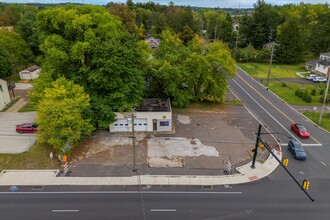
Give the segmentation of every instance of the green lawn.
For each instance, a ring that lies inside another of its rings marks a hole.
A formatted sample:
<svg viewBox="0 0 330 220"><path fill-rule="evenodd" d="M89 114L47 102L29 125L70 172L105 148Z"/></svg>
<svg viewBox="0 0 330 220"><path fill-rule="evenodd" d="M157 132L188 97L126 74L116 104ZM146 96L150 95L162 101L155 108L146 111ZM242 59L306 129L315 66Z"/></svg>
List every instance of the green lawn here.
<svg viewBox="0 0 330 220"><path fill-rule="evenodd" d="M0 154L0 171L6 169L57 169L61 167L55 158L54 156L52 161L49 157L49 155L51 151L52 150L50 146L45 146L44 144L40 144L36 143L29 151L19 154Z"/></svg>
<svg viewBox="0 0 330 220"><path fill-rule="evenodd" d="M320 126L326 130L330 132L330 117L329 113L327 114L323 114L321 122L321 125ZM319 119L320 115L320 113L316 112L304 112L303 114L315 123L318 124Z"/></svg>
<svg viewBox="0 0 330 220"><path fill-rule="evenodd" d="M306 85L288 82L285 82L286 87L283 87L281 82L274 81L270 81L269 84L269 89L283 99L283 100L292 105L299 105L314 106L318 106L323 104L320 102L320 98L325 96L323 95L319 95L320 87L323 86L319 84L311 85ZM317 91L315 96L312 96L312 102L308 103L297 96L295 95L295 91L298 89L302 90L306 90L310 93L315 87L316 91Z"/></svg>
<svg viewBox="0 0 330 220"><path fill-rule="evenodd" d="M298 72L306 72L305 67L304 69L304 64L289 65L279 64L272 64L271 72L270 74L270 78L297 78L301 77L296 74ZM268 76L269 64L267 63L237 63L237 65L251 75L252 77L266 79Z"/></svg>

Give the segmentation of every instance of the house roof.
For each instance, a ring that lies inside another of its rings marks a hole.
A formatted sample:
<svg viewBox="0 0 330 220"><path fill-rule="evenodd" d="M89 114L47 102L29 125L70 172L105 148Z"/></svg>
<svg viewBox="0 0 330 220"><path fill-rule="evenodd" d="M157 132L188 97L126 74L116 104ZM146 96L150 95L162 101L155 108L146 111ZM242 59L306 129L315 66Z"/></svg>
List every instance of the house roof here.
<svg viewBox="0 0 330 220"><path fill-rule="evenodd" d="M330 58L324 60L322 60L318 62L320 64L324 66L329 67L330 65Z"/></svg>
<svg viewBox="0 0 330 220"><path fill-rule="evenodd" d="M33 72L39 69L40 69L40 67L35 65L30 67L29 67L24 70L26 71Z"/></svg>
<svg viewBox="0 0 330 220"><path fill-rule="evenodd" d="M318 62L324 60L322 59L317 59L313 60L306 62L306 64L312 66L316 66L316 65Z"/></svg>
<svg viewBox="0 0 330 220"><path fill-rule="evenodd" d="M145 111L154 112L169 112L171 111L170 100L168 99L144 99L140 105L140 106L136 108L136 111L141 112L147 112Z"/></svg>
<svg viewBox="0 0 330 220"><path fill-rule="evenodd" d="M330 57L330 52L325 52L327 53L321 53L321 55L325 56Z"/></svg>
<svg viewBox="0 0 330 220"><path fill-rule="evenodd" d="M159 44L160 43L160 39L157 39L153 37L150 37L144 40L147 42L150 42L151 41L155 43L155 44Z"/></svg>

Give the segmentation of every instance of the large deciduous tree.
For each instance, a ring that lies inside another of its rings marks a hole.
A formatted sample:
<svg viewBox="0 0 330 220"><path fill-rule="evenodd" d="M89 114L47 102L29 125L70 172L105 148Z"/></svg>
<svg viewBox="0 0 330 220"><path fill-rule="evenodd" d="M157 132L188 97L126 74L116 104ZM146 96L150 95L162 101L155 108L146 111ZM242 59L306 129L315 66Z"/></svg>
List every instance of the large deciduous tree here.
<svg viewBox="0 0 330 220"><path fill-rule="evenodd" d="M71 81L66 80L63 76L52 83L50 87L46 88L42 94L42 98L37 107L38 112L36 121L39 125L41 129L37 132L38 142L50 144L56 150L59 155L69 154L73 148L77 146L81 137L89 135L94 128L90 122L89 115L90 98L88 94L86 94L82 86L76 85Z"/></svg>
<svg viewBox="0 0 330 220"><path fill-rule="evenodd" d="M0 78L5 78L11 75L12 70L11 68L11 64L9 60L9 54L4 47L0 45Z"/></svg>
<svg viewBox="0 0 330 220"><path fill-rule="evenodd" d="M43 60L43 71L35 87L36 94L34 96L36 102L43 90L51 81L63 76L84 87L85 91L90 94L93 124L98 127L108 127L115 119L114 111L128 109L136 105L142 100L144 80L143 75L146 59L139 48L137 39L132 35L122 31L120 19L110 14L105 8L98 6L77 6L70 5L63 7L56 7L47 9L42 11L37 14L37 25L39 33L39 39L42 43L40 49L44 55Z"/></svg>
<svg viewBox="0 0 330 220"><path fill-rule="evenodd" d="M27 66L30 62L31 63L34 57L26 42L23 40L19 34L15 32L11 32L7 30L3 29L4 30L0 30L0 45L2 45L9 54L9 61L11 64L12 71L13 73L17 73Z"/></svg>

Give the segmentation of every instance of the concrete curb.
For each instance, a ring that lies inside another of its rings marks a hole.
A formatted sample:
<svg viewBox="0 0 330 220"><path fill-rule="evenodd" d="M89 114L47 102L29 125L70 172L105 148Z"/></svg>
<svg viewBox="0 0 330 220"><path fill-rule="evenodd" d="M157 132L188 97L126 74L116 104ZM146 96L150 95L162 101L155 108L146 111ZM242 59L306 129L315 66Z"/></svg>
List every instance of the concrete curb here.
<svg viewBox="0 0 330 220"><path fill-rule="evenodd" d="M256 162L255 169L251 168L251 162L236 169L240 172L240 174L228 175L212 176L188 175L190 176L162 175L136 175L128 177L72 177L68 176L62 177L63 176L58 177L59 170L3 170L0 174L0 186L9 186L13 185L20 186L34 186L67 185L112 185L116 186L125 185L167 185L178 186L187 185L194 186L199 185L203 186L212 185L212 186L219 185L242 184L261 179L269 175L276 169L279 164L271 154L263 164ZM273 150L278 156L280 160L282 156L282 151L273 149Z"/></svg>

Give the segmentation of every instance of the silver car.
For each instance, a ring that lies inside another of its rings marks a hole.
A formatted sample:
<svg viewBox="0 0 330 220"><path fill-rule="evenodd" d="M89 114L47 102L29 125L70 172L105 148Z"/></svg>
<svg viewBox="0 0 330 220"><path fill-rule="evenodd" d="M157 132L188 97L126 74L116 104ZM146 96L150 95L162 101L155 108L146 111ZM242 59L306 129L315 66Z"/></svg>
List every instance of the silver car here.
<svg viewBox="0 0 330 220"><path fill-rule="evenodd" d="M318 76L318 77L313 78L313 82L318 83L324 83L328 81L324 78L322 77L320 77Z"/></svg>
<svg viewBox="0 0 330 220"><path fill-rule="evenodd" d="M318 77L318 75L312 74L309 75L305 78L308 80L312 80L316 77Z"/></svg>

